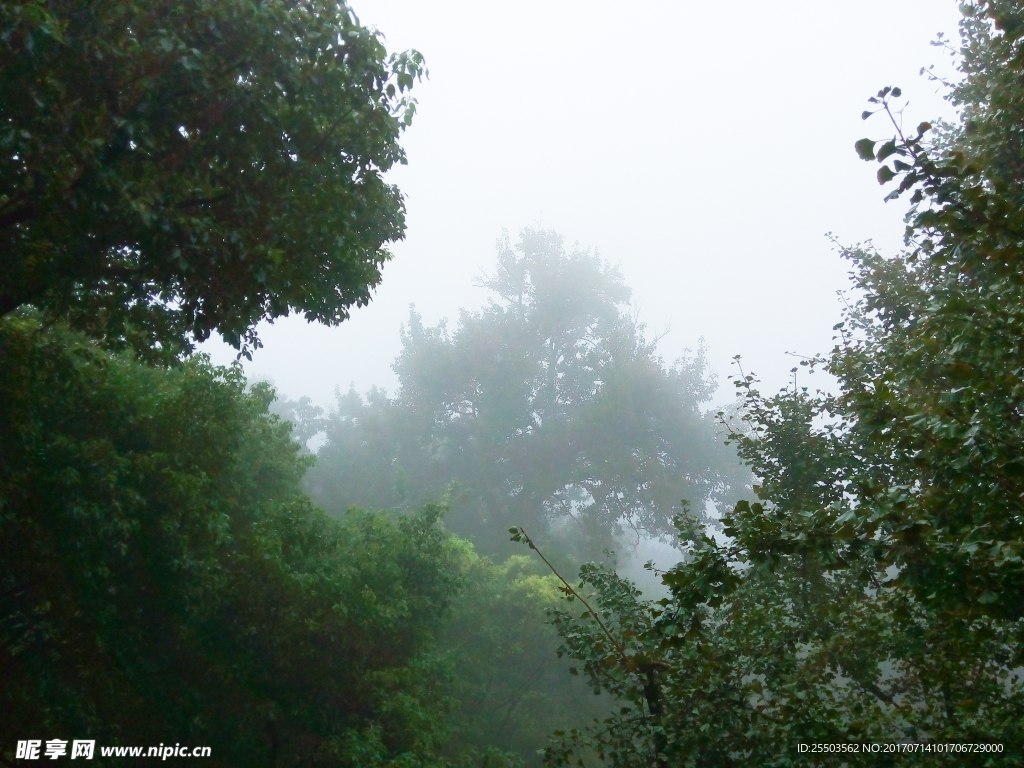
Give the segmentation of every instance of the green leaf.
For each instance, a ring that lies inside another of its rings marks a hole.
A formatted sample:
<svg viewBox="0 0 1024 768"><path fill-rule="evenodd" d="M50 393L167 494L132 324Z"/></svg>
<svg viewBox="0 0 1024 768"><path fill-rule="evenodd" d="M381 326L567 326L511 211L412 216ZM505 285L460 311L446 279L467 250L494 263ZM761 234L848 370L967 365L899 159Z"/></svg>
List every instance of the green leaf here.
<svg viewBox="0 0 1024 768"><path fill-rule="evenodd" d="M859 157L863 160L870 161L875 159L874 150L875 141L868 138L864 138L855 142L855 149Z"/></svg>
<svg viewBox="0 0 1024 768"><path fill-rule="evenodd" d="M887 166L882 166L878 171L877 178L880 185L883 185L894 179L896 174Z"/></svg>
<svg viewBox="0 0 1024 768"><path fill-rule="evenodd" d="M876 159L881 162L897 152L897 147L896 140L892 138L892 140L885 142L876 154Z"/></svg>

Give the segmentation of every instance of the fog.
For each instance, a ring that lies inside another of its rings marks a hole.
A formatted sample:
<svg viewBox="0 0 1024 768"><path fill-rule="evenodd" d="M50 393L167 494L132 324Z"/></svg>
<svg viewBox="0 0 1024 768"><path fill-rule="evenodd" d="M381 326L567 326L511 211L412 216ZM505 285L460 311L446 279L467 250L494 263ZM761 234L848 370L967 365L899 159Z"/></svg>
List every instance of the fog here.
<svg viewBox="0 0 1024 768"><path fill-rule="evenodd" d="M349 1L0 3L0 766L44 756L207 756L206 766L540 768L566 766L793 765L795 754L818 766L896 750L914 764L1024 766L1024 2L964 2L963 119L941 97L955 64L942 43L957 40L957 2L882 0L780 3L350 1L393 51L421 50L430 69L412 126L401 136L409 164L388 171L407 206L407 236L395 243L371 302L337 328L295 317L260 325L254 353L239 372L180 357L189 335L215 327L234 335L297 297L328 318L375 273L363 257L383 221L393 233L398 200L356 167L394 156L397 124L366 72L382 72L384 50L347 16ZM839 252L861 243L859 290L876 291L879 323L855 311L864 345L841 348L831 368L844 377L836 398L789 392L792 385L838 390L838 381L797 366L797 358L829 354L835 326L856 296ZM886 204L876 163L858 159L876 139L930 216L909 217L923 256L900 255L907 198ZM883 143L893 135L885 115L860 116L882 88L913 138ZM921 142L921 121L951 120L945 148ZM760 376L760 392L736 402L734 372ZM237 351L213 339L199 349L219 365L236 361Z"/></svg>
<svg viewBox="0 0 1024 768"><path fill-rule="evenodd" d="M327 328L293 317L259 328L264 345L245 366L251 377L272 379L283 393L330 406L336 386L396 388L391 364L400 347L398 330L413 303L429 325L487 300L474 281L494 268L494 243L503 231L542 223L620 265L641 322L663 337L658 350L669 361L705 339L712 368L724 386L735 354L761 376L766 392L791 383L792 353L807 355L829 351L848 269L825 234L831 231L844 245L869 239L885 251L900 247L903 205L885 204L872 167L856 158L852 143L865 135L882 138L892 131L880 118L861 123L866 98L884 85L900 85L908 97L907 124L952 113L933 83L918 74L922 65L950 75L950 57L929 44L939 30L956 38L956 5L919 0L768 4L523 2L516 4L358 0L353 6L362 21L381 29L391 51L415 47L425 54L431 78L414 89L420 108L404 139L409 163L390 175L406 195L408 230L370 303L338 328ZM236 353L218 340L201 345L218 363L233 360ZM731 400L731 387L721 386L715 400Z"/></svg>

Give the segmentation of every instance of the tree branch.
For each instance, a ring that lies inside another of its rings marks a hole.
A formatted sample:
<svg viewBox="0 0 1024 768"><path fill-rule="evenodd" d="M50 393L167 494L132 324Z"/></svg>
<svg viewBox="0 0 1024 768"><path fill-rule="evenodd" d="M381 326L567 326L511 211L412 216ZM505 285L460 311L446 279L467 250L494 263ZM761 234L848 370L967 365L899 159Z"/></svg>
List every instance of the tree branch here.
<svg viewBox="0 0 1024 768"><path fill-rule="evenodd" d="M537 547L521 526L515 529L516 535L526 542L530 548L535 551L556 577L562 582L565 591L580 600L588 610L615 648L623 661L628 664L628 660L624 648L602 621L599 615L593 608L558 572ZM514 541L519 539L513 538Z"/></svg>

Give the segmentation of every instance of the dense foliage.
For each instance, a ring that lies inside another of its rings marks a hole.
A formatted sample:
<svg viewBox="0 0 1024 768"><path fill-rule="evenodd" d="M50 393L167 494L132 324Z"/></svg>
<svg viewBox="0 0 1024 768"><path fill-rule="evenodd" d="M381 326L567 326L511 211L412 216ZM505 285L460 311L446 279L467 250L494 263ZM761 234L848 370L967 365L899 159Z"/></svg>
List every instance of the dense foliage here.
<svg viewBox="0 0 1024 768"><path fill-rule="evenodd" d="M1021 126L1024 122L1024 10L1018 2L979 0L962 4L960 67L965 79L949 93L963 120L936 133L928 122L907 136L899 129L897 88L884 88L871 101L897 132L891 140L856 142L863 159L882 162L879 183L899 182L887 199L910 196L906 251L892 258L864 248L848 248L859 298L849 309L830 358L818 362L839 379L838 395L794 390L763 398L752 375L736 381L745 399L745 422L732 430L741 454L761 480L758 503L741 502L724 521L726 538L714 539L694 520L678 520L690 557L663 575L672 596L659 603L642 602L628 583L603 569L585 568L582 586L565 591L592 604L581 618L565 611L557 618L566 653L582 662L590 682L617 695L622 712L582 732L566 734L548 753L553 764L575 763L581 745L597 746L614 766L739 765L1020 765L1024 758L1024 562L1022 348L1024 307ZM909 744L915 753L798 753L800 743ZM935 752L946 743L1000 745L1000 752Z"/></svg>
<svg viewBox="0 0 1024 768"><path fill-rule="evenodd" d="M478 555L467 543L461 560L466 584L453 601L451 612L438 636L438 645L452 658L451 697L460 704L452 717L453 735L446 749L455 753L468 747L482 751L492 746L518 755L526 766L540 766L540 754L554 728L582 727L592 717L605 715L609 706L608 697L595 697L582 680L569 674L569 662L556 656L557 635L546 614L559 605L558 580L544 571L542 563L518 554L499 563Z"/></svg>
<svg viewBox="0 0 1024 768"><path fill-rule="evenodd" d="M657 602L643 600L632 584L603 567L585 566L568 605L556 614L555 623L564 639L560 651L578 662L577 670L595 688L616 697L615 711L582 729L558 732L546 755L551 765L606 765L634 768L689 766L1020 765L1024 687L1020 678L1020 626L982 617L948 620L874 578L865 583L859 570L828 570L808 555L777 556L769 566L744 547L721 548L709 539L694 543L692 562L663 574L672 596ZM867 746L938 743L1002 745L998 754L868 752ZM843 744L859 752L800 753L798 744Z"/></svg>
<svg viewBox="0 0 1024 768"><path fill-rule="evenodd" d="M298 310L311 320L339 323L353 304L365 304L388 256L386 244L404 235L404 208L399 190L383 180L383 173L405 157L396 140L415 110L407 91L424 71L422 58L415 52L388 57L377 33L362 27L345 3L322 0L96 0L6 0L0 4L0 286L0 317L27 303L66 320L112 347L133 346L145 356L170 358L218 330L232 345L256 344L254 323Z"/></svg>
<svg viewBox="0 0 1024 768"><path fill-rule="evenodd" d="M716 423L700 409L715 389L701 354L666 367L634 318L624 310L630 294L617 271L586 250L565 251L560 235L544 229L525 229L514 246L506 235L498 244L497 272L483 283L494 295L488 307L478 312L461 312L458 328L451 334L444 324L429 329L414 312L402 336L403 350L395 364L401 387L394 399L375 389L365 401L353 391L339 398L337 410L321 424L328 436L307 486L326 509L343 510L349 503L372 508L410 508L448 493L452 510L446 523L486 552L503 552L502 533L511 523L531 526L543 537L554 536L562 551L595 558L626 528L656 536L667 533L684 497L698 504L725 499L743 488L747 476L716 437Z"/></svg>
<svg viewBox="0 0 1024 768"><path fill-rule="evenodd" d="M437 509L397 519L355 511L335 520L312 507L297 486L307 461L299 458L287 426L266 411L273 392L263 385L248 391L238 369L215 369L198 356L179 368L160 369L106 352L74 332L43 330L35 320L7 318L0 328L0 533L0 754L11 761L15 739L89 737L103 744L211 744L213 765L427 766L448 740L447 663L432 640L463 577L465 552L437 528Z"/></svg>

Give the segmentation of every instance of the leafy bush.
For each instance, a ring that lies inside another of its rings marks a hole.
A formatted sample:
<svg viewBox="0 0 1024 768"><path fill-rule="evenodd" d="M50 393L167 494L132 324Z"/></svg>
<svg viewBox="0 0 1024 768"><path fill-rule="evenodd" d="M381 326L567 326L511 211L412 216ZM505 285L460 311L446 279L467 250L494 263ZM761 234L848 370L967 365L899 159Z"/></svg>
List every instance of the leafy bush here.
<svg viewBox="0 0 1024 768"><path fill-rule="evenodd" d="M215 368L199 356L174 369L153 368L105 351L73 331L44 329L31 317L9 317L0 324L0 514L0 710L0 742L7 753L18 738L95 738L99 744L211 744L213 765L297 765L320 759L351 766L427 766L447 739L446 666L432 641L461 579L461 550L438 528L436 507L400 519L354 511L337 520L312 507L297 486L309 459L299 457L287 425L267 413L273 393L265 384L248 389L239 368Z"/></svg>

